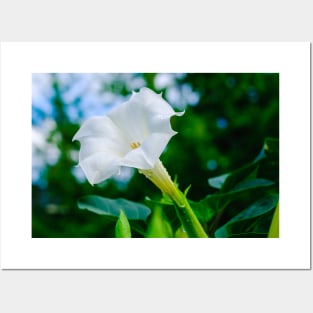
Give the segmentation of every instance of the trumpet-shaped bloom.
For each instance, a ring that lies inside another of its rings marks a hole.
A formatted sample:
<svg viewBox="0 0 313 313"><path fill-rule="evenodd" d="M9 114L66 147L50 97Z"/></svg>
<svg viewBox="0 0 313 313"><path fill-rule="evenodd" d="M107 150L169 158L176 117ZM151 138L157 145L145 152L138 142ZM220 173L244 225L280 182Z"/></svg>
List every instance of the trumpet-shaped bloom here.
<svg viewBox="0 0 313 313"><path fill-rule="evenodd" d="M157 94L148 88L142 87L138 93L133 93L129 100L118 106L112 110L106 115L101 117L94 117L87 120L81 127L75 135L73 140L79 140L81 144L79 155L79 164L91 184L99 183L119 172L121 166L125 166L137 168L141 170L147 170L153 168L171 138L176 132L171 129L170 118L175 115L181 116L183 112L175 112L167 102L162 98L161 94Z"/></svg>

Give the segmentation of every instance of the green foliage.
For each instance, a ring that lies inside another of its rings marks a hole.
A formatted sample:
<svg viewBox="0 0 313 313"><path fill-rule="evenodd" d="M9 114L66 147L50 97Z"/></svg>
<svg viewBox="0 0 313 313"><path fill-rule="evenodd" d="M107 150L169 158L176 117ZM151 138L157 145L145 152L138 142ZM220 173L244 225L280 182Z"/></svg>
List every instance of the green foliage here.
<svg viewBox="0 0 313 313"><path fill-rule="evenodd" d="M173 237L172 227L163 211L162 207L157 205L154 209L149 224L147 231L146 237L149 238L169 238Z"/></svg>
<svg viewBox="0 0 313 313"><path fill-rule="evenodd" d="M278 200L278 195L268 195L256 201L249 206L238 214L232 218L225 224L221 227L215 231L215 237L225 238L234 237L245 237L250 236L254 237L260 235L266 236L268 232L267 222L265 225L264 215L272 210L275 206Z"/></svg>
<svg viewBox="0 0 313 313"><path fill-rule="evenodd" d="M279 238L279 204L278 202L272 219L272 220L270 228L268 233L268 237L271 238Z"/></svg>
<svg viewBox="0 0 313 313"><path fill-rule="evenodd" d="M175 238L188 238L188 234L187 233L184 229L182 225L181 227L178 228L175 233Z"/></svg>
<svg viewBox="0 0 313 313"><path fill-rule="evenodd" d="M273 214L272 210L278 201L278 184L268 179L267 174L268 169L271 173L275 172L279 157L278 152L278 140L267 138L259 158L252 162L232 172L210 179L209 183L220 190L219 191L209 195L197 203L192 204L195 212L201 222L209 224L209 235L217 237L255 237L266 237L269 229L270 219L267 217ZM269 142L273 143L270 145L266 144ZM266 168L266 171L261 171Z"/></svg>
<svg viewBox="0 0 313 313"><path fill-rule="evenodd" d="M128 220L123 210L122 211L121 209L120 214L115 227L115 237L118 238L131 238L131 228Z"/></svg>
<svg viewBox="0 0 313 313"><path fill-rule="evenodd" d="M80 209L85 209L92 212L103 216L103 221L115 221L119 218L118 225L119 234L126 232L128 220L132 221L131 226L136 232L136 234L144 235L146 232L146 221L151 212L149 208L142 204L123 199L110 199L94 195L89 195L83 197L79 199L77 204ZM115 227L115 235L117 233Z"/></svg>
<svg viewBox="0 0 313 313"><path fill-rule="evenodd" d="M144 205L127 200L123 199L110 199L94 195L90 195L82 197L78 201L78 207L81 209L86 209L94 213L107 216L114 217L119 217L122 210L127 218L131 220L146 220L150 213L150 209Z"/></svg>

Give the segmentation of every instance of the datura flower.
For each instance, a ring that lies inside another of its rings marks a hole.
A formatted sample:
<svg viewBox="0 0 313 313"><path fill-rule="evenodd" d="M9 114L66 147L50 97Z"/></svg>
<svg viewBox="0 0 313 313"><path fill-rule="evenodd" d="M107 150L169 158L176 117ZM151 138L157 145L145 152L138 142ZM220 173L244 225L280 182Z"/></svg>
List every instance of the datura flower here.
<svg viewBox="0 0 313 313"><path fill-rule="evenodd" d="M79 140L81 144L79 155L79 165L82 169L91 184L97 184L118 173L122 166L132 167L142 170L148 170L153 168L158 162L160 156L171 138L176 132L171 129L170 118L175 115L180 116L185 112L176 113L168 103L162 98L161 94L157 94L148 88L142 87L138 93L133 92L129 100L111 110L107 115L88 119L81 127L75 135L73 140Z"/></svg>
<svg viewBox="0 0 313 313"><path fill-rule="evenodd" d="M136 168L158 187L161 191L170 197L177 205L177 212L184 228L190 237L208 237L192 210L186 197L171 179L167 171L159 159L172 136L177 133L171 128L170 120L173 115L181 116L184 112L175 112L167 102L158 94L149 89L144 87L137 93L133 93L129 100L113 109L105 116L91 118L84 123L75 135L73 140L79 140L81 144L79 155L79 164L91 184L97 184L118 173L122 166L132 167Z"/></svg>

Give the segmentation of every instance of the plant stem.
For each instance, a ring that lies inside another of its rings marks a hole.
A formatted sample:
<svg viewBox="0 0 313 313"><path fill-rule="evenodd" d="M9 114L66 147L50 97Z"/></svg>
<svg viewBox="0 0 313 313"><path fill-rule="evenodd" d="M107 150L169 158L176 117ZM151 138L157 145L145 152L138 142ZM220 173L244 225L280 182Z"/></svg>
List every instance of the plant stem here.
<svg viewBox="0 0 313 313"><path fill-rule="evenodd" d="M172 180L169 175L167 171L159 159L152 169L146 170L139 170L139 172L143 174L157 186L161 191L167 195L173 200L176 205L176 211L179 218L185 230L190 238L208 238L208 236L203 229L201 224L197 218L190 205L186 197L178 188Z"/></svg>
<svg viewBox="0 0 313 313"><path fill-rule="evenodd" d="M204 230L203 230L202 226L193 211L188 201L185 197L186 196L182 195L185 199L183 204L178 204L176 201L176 211L179 218L185 230L190 238L208 238L208 236Z"/></svg>

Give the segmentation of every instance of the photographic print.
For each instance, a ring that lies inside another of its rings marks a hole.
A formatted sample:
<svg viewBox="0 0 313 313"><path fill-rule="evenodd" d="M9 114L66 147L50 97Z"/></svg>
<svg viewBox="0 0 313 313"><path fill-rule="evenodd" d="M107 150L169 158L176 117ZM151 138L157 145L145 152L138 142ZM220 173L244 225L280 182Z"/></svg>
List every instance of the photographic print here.
<svg viewBox="0 0 313 313"><path fill-rule="evenodd" d="M310 126L310 43L102 43L1 43L1 267L5 269L199 269L310 269L310 145L304 143L309 142Z"/></svg>

